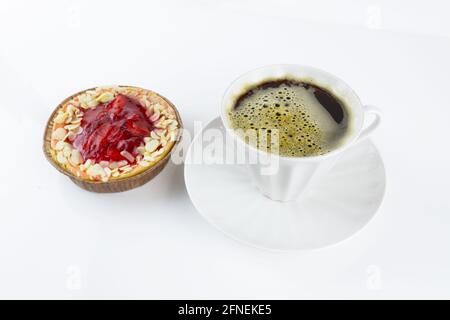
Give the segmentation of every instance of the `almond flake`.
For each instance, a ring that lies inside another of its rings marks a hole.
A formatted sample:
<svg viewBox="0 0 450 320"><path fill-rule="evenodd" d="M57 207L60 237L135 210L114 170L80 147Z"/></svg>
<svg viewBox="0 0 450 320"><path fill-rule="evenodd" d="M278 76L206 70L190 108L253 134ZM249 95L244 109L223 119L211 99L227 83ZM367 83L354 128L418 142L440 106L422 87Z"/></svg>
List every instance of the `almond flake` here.
<svg viewBox="0 0 450 320"><path fill-rule="evenodd" d="M140 99L140 103L146 107L149 107L150 105L149 101L148 101L147 97L143 96L145 97L143 97Z"/></svg>
<svg viewBox="0 0 450 320"><path fill-rule="evenodd" d="M70 130L70 131L75 129L79 127L80 125L80 123L76 123L78 124L71 124L64 126L65 129Z"/></svg>
<svg viewBox="0 0 450 320"><path fill-rule="evenodd" d="M129 165L125 165L127 166L124 166L120 168L119 169L123 172L128 172L132 170L131 166Z"/></svg>
<svg viewBox="0 0 450 320"><path fill-rule="evenodd" d="M52 135L52 139L61 140L64 138L67 133L67 131L63 128L59 128L54 131L53 131Z"/></svg>
<svg viewBox="0 0 450 320"><path fill-rule="evenodd" d="M104 168L105 173L108 177L111 176L112 173L111 168L110 170L107 166L106 168Z"/></svg>
<svg viewBox="0 0 450 320"><path fill-rule="evenodd" d="M144 161L140 161L139 164L140 166L145 167L149 166L151 164L149 162L142 160Z"/></svg>
<svg viewBox="0 0 450 320"><path fill-rule="evenodd" d="M114 177L119 177L120 175L120 173L116 171L117 172L113 172L112 175Z"/></svg>
<svg viewBox="0 0 450 320"><path fill-rule="evenodd" d="M153 125L157 128L164 128L164 125L165 117L163 116L159 119L160 120Z"/></svg>
<svg viewBox="0 0 450 320"><path fill-rule="evenodd" d="M100 161L99 164L101 166L104 168L108 167L109 166L109 162L107 161Z"/></svg>
<svg viewBox="0 0 450 320"><path fill-rule="evenodd" d="M171 122L168 127L169 131L173 131L173 130L177 129L178 125L177 121L172 120L172 124Z"/></svg>
<svg viewBox="0 0 450 320"><path fill-rule="evenodd" d="M70 156L69 161L72 165L76 166L80 164L82 159L81 160L81 155L78 149L73 149Z"/></svg>
<svg viewBox="0 0 450 320"><path fill-rule="evenodd" d="M59 151L63 150L66 144L66 142L65 142L61 140L57 142L54 148L55 150Z"/></svg>
<svg viewBox="0 0 450 320"><path fill-rule="evenodd" d="M112 162L109 164L109 168L113 170L117 169L119 167L118 162Z"/></svg>
<svg viewBox="0 0 450 320"><path fill-rule="evenodd" d="M66 164L67 162L67 160L65 156L64 158L63 151L62 153L61 151L57 153L57 161L62 164Z"/></svg>
<svg viewBox="0 0 450 320"><path fill-rule="evenodd" d="M92 162L89 158L84 164L80 165L80 169L83 171L87 170L90 166L91 166Z"/></svg>
<svg viewBox="0 0 450 320"><path fill-rule="evenodd" d="M68 114L64 112L60 111L59 111L57 116L54 118L54 122L60 124L64 123L66 119L68 116Z"/></svg>
<svg viewBox="0 0 450 320"><path fill-rule="evenodd" d="M154 155L147 154L145 155L144 156L144 160L146 161L153 162L155 160L153 156Z"/></svg>
<svg viewBox="0 0 450 320"><path fill-rule="evenodd" d="M118 166L119 168L124 166L128 165L128 162L126 160L122 160L118 162Z"/></svg>
<svg viewBox="0 0 450 320"><path fill-rule="evenodd" d="M145 146L140 146L135 150L140 154L144 154L146 151Z"/></svg>
<svg viewBox="0 0 450 320"><path fill-rule="evenodd" d="M71 131L67 134L66 138L70 138L68 139L73 140L77 134L78 133L76 133L72 131ZM64 138L63 140L65 140Z"/></svg>
<svg viewBox="0 0 450 320"><path fill-rule="evenodd" d="M101 102L104 103L111 101L114 97L113 93L109 92L106 92L102 93L99 97L98 96L96 100Z"/></svg>
<svg viewBox="0 0 450 320"><path fill-rule="evenodd" d="M127 159L130 163L134 162L135 159L133 155L127 151L125 150L123 151L121 151L120 154Z"/></svg>
<svg viewBox="0 0 450 320"><path fill-rule="evenodd" d="M167 144L167 140L165 136L161 136L161 143L163 147Z"/></svg>
<svg viewBox="0 0 450 320"><path fill-rule="evenodd" d="M159 113L163 110L165 109L158 103L157 103L153 105L154 111Z"/></svg>
<svg viewBox="0 0 450 320"><path fill-rule="evenodd" d="M87 170L87 174L93 177L100 176L104 176L105 174L104 169L98 164L94 164L94 165L89 167Z"/></svg>
<svg viewBox="0 0 450 320"><path fill-rule="evenodd" d="M150 120L150 121L154 122L158 120L160 117L160 113L159 111L155 111L153 115L149 118Z"/></svg>
<svg viewBox="0 0 450 320"><path fill-rule="evenodd" d="M150 142L146 143L145 148L147 152L152 152L156 150L159 144L159 141L157 140L151 140Z"/></svg>
<svg viewBox="0 0 450 320"><path fill-rule="evenodd" d="M69 157L71 156L72 148L73 147L69 144L66 144L63 149L63 151L62 151L64 156L68 158Z"/></svg>
<svg viewBox="0 0 450 320"><path fill-rule="evenodd" d="M157 140L158 138L159 140L159 137L153 130L150 135L151 137L152 138Z"/></svg>
<svg viewBox="0 0 450 320"><path fill-rule="evenodd" d="M70 118L71 117L72 117L75 112L76 112L77 108L71 104L68 104L66 107L66 112Z"/></svg>
<svg viewBox="0 0 450 320"><path fill-rule="evenodd" d="M87 102L87 106L92 108L97 106L98 105L98 101L94 100L96 99L92 99Z"/></svg>

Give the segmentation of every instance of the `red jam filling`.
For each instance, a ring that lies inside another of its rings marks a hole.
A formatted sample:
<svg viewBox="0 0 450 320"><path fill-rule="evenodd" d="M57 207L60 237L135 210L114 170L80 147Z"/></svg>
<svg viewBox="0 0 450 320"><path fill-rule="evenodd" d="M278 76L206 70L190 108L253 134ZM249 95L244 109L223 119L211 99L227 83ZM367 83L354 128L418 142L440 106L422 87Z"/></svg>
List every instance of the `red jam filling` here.
<svg viewBox="0 0 450 320"><path fill-rule="evenodd" d="M78 149L85 160L90 159L96 162L105 161L113 162L118 161L125 160L132 164L136 161L130 161L130 153L135 158L138 154L136 148L140 146L143 142L143 138L150 135L153 125L145 113L146 109L136 102L124 95L118 94L113 100L108 103L98 105L96 108L90 109L85 112L80 125L83 130L74 139L72 143L74 147Z"/></svg>

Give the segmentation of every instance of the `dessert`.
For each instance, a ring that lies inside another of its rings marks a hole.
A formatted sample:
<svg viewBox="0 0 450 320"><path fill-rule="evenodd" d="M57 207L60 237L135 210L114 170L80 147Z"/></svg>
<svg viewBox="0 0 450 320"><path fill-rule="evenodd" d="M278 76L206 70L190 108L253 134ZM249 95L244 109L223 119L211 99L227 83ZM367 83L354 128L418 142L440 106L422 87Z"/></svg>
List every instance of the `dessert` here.
<svg viewBox="0 0 450 320"><path fill-rule="evenodd" d="M154 92L135 87L125 86L112 86L90 89L66 99L55 111L50 120L48 127L48 145L44 147L48 156L63 170L79 180L90 182L110 182L135 176L155 166L168 155L181 134L181 123L177 112L173 105L164 98Z"/></svg>

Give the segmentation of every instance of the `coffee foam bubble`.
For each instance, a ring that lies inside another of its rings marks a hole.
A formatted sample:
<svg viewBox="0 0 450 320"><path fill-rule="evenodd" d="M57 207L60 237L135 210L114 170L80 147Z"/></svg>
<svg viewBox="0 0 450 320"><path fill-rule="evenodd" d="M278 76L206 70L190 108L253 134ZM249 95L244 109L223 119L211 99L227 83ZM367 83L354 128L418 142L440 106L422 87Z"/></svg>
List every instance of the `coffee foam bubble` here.
<svg viewBox="0 0 450 320"><path fill-rule="evenodd" d="M313 93L314 88L304 83L281 82L277 84L266 85L262 84L248 91L239 97L233 109L228 112L228 117L231 127L246 130L251 129L255 130L259 140L261 135L270 135L276 130L279 138L279 153L284 156L307 156L324 154L331 150L335 139L330 139L339 130L339 126L320 105ZM255 145L261 149L262 145ZM266 151L270 151L267 147Z"/></svg>

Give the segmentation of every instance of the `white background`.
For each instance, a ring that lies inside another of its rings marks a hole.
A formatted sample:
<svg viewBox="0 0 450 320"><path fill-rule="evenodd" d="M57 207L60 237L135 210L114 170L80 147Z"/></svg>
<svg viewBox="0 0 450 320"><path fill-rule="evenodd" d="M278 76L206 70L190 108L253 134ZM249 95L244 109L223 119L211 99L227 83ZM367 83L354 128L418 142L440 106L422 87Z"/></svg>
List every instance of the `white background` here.
<svg viewBox="0 0 450 320"><path fill-rule="evenodd" d="M387 298L450 298L450 207L449 203L450 71L450 8L447 1L299 1L289 0L267 1L107 1L0 1L0 198L0 298ZM103 84L130 84L152 89L168 97L177 105L187 128L192 132L194 120L207 121L215 117L222 94L231 81L244 72L260 66L275 63L294 63L319 67L340 77L352 86L364 102L378 105L384 112L384 121L373 137L385 162L387 173L387 192L382 206L373 221L355 237L336 246L309 252L273 253L247 247L227 238L204 221L192 206L185 190L182 167L171 164L155 179L143 187L126 193L102 195L82 191L47 163L41 150L42 136L47 118L56 105L67 96L82 89Z"/></svg>

